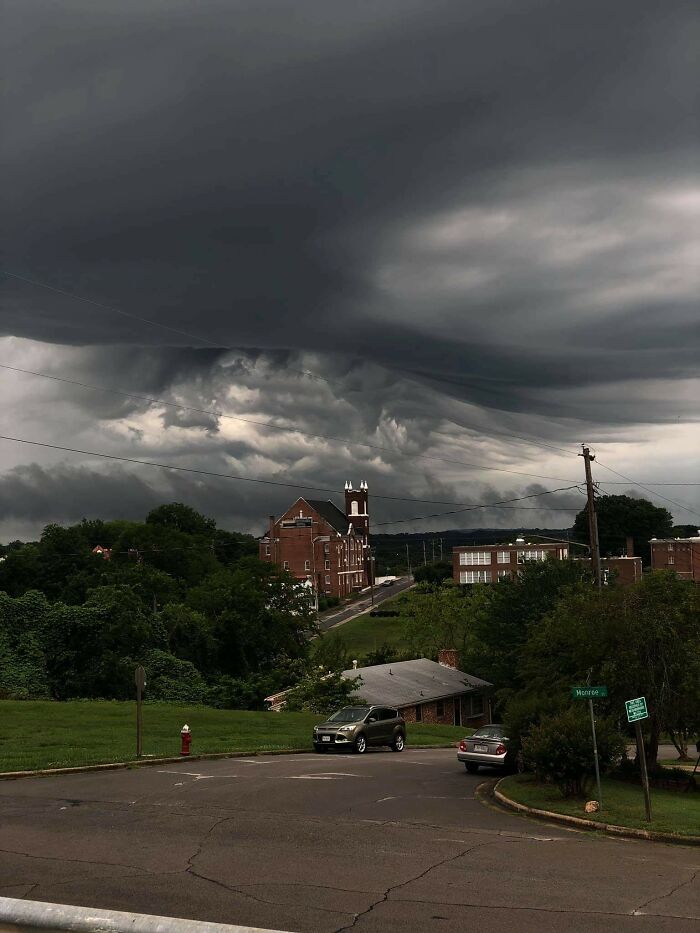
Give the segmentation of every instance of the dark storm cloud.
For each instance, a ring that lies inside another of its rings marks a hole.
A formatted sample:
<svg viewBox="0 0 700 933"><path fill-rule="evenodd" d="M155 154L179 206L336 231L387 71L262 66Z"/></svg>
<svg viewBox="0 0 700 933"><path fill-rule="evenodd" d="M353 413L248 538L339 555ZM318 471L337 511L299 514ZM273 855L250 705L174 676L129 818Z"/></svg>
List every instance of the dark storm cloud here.
<svg viewBox="0 0 700 933"><path fill-rule="evenodd" d="M694 5L684 0L552 3L545 0L388 0L355 4L277 0L157 0L109 4L104 0L5 0L0 50L5 90L2 107L2 267L101 303L102 307L1 276L0 332L36 340L35 369L203 409L196 412L22 378L22 427L54 442L77 436L83 447L192 462L337 486L349 468L364 469L368 479L417 495L446 486L452 498L469 499L460 467L408 461L382 452L244 425L205 412L215 411L399 450L567 476L576 469L537 465L532 449L483 438L490 430L532 434L568 445L582 436L612 437L617 430L697 420L698 286L697 83L693 54L698 22ZM254 496L230 508L225 494L210 512L245 519L269 508ZM104 501L122 508L120 492L104 488ZM168 498L177 480L152 481ZM110 308L145 317L164 327L137 321Z"/></svg>

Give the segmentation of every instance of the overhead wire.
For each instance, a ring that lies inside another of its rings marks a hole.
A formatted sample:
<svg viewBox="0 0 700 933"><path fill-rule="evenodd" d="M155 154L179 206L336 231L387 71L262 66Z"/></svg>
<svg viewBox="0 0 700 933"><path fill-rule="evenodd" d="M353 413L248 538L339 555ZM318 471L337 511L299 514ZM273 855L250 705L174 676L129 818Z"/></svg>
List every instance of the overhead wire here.
<svg viewBox="0 0 700 933"><path fill-rule="evenodd" d="M136 458L125 457L106 453L75 448L5 435L0 435L1 440L68 452L110 460L160 468L174 471L257 484L318 492L327 492L337 495L338 490L325 487L278 481L267 479L241 476L241 475L181 466ZM389 501L412 502L427 504L456 505L464 504L410 497L393 496L373 493L373 498ZM506 503L544 496L561 491L561 489L547 490L504 501ZM472 504L464 508L469 509L489 508L490 504ZM569 512L574 509L564 509ZM565 489L577 488L572 486Z"/></svg>
<svg viewBox="0 0 700 933"><path fill-rule="evenodd" d="M648 487L652 484L646 485L638 482L601 462L596 455L596 463L600 466L638 488L642 489L651 494L675 506L695 515L700 516L700 512L693 508L685 504L669 498ZM604 480L601 485L606 485Z"/></svg>

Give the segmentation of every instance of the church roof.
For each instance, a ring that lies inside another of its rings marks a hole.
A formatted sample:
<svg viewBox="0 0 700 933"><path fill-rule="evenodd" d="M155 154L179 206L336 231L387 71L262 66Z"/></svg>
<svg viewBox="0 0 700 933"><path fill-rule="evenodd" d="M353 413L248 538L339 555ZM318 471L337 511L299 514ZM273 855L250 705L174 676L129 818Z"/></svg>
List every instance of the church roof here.
<svg viewBox="0 0 700 933"><path fill-rule="evenodd" d="M350 520L342 511L329 500L320 500L306 499L305 501L314 509L337 531L341 534L347 534Z"/></svg>

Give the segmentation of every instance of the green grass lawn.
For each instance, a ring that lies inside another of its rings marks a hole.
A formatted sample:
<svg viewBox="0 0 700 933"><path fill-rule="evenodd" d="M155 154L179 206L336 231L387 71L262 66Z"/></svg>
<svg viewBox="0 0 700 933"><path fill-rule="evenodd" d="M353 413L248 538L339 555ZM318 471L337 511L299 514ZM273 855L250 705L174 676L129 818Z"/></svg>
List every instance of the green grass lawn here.
<svg viewBox="0 0 700 933"><path fill-rule="evenodd" d="M0 772L126 761L135 759L135 703L106 701L79 701L62 703L47 701L0 701ZM322 720L322 716L306 713L281 713L222 710L183 704L145 703L143 707L143 754L159 757L177 756L180 750L180 730L186 722L192 730L192 754L267 751L310 747L312 726ZM453 744L467 732L463 728L421 724L408 726L407 745Z"/></svg>
<svg viewBox="0 0 700 933"><path fill-rule="evenodd" d="M404 620L402 616L390 617L372 616L366 613L338 626L330 631L341 637L352 657L359 659L386 643L401 650L407 650L403 632ZM397 594L396 598L384 601L378 608L383 609L401 609L410 605L411 591Z"/></svg>
<svg viewBox="0 0 700 933"><path fill-rule="evenodd" d="M499 788L507 797L528 806L601 822L641 829L673 833L680 835L700 835L700 794L691 792L683 793L651 789L652 823L646 823L643 795L641 786L610 779L602 779L603 809L600 813L588 814L584 812L584 800L565 800L555 787L536 784L531 775L514 775L504 779Z"/></svg>

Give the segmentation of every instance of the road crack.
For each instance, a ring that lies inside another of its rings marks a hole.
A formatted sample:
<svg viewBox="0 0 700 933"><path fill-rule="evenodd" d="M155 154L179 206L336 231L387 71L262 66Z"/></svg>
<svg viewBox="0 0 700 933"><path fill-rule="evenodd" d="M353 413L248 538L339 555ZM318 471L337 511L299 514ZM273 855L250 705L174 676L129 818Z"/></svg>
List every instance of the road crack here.
<svg viewBox="0 0 700 933"><path fill-rule="evenodd" d="M434 870L450 863L476 850L492 843L478 843L460 851L456 854L441 859L411 878L387 888L382 895L363 911L354 914L353 921L348 925L339 928L333 933L343 933L348 930L354 929L360 920L371 912L378 906L387 902L391 894L410 884L417 882Z"/></svg>
<svg viewBox="0 0 700 933"><path fill-rule="evenodd" d="M671 890L664 894L653 896L632 910L630 913L633 916L645 915L645 908L654 903L671 897L684 887L692 884L697 879L700 874L700 869L696 869L692 874L690 878L675 885Z"/></svg>

